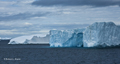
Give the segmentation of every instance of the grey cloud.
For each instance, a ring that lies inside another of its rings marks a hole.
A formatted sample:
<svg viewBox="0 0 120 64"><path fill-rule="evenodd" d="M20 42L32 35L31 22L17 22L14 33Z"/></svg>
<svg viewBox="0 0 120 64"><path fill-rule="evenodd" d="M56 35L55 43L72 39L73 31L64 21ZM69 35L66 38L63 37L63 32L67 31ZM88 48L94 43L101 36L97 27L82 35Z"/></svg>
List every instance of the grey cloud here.
<svg viewBox="0 0 120 64"><path fill-rule="evenodd" d="M40 34L41 32L38 32L42 30L51 30L51 29L58 29L58 30L69 30L69 29L82 28L89 26L89 24L49 24L49 25L40 25L40 24L34 24L35 25L23 26L23 27L17 27L13 25L13 26L4 26L4 25L0 25L0 30L16 30L11 32L14 32L13 34L0 34L1 37L11 37L14 38L14 37L22 36L22 35L27 35L27 34ZM27 33L27 34L21 34L21 33ZM18 34L14 34L14 33L18 33ZM26 28L26 29L25 29ZM20 33L20 34L19 34Z"/></svg>
<svg viewBox="0 0 120 64"><path fill-rule="evenodd" d="M33 14L29 13L21 13L14 15L4 16L0 16L0 21L7 21L18 20L22 20L29 19L33 17L41 17L46 15L50 13L48 12L46 13L37 13Z"/></svg>
<svg viewBox="0 0 120 64"><path fill-rule="evenodd" d="M69 29L82 28L89 26L89 24L49 24L51 25L46 25L42 27L48 29L53 29L64 30Z"/></svg>
<svg viewBox="0 0 120 64"><path fill-rule="evenodd" d="M22 26L23 27L19 26L8 26L0 25L0 30L6 30L19 29L21 31L37 31L38 29L38 31L42 29L49 29L47 30L54 29L60 29L58 30L64 29L68 29L81 28L89 26L89 24L51 24L45 25L33 24L34 25Z"/></svg>
<svg viewBox="0 0 120 64"><path fill-rule="evenodd" d="M57 5L68 6L81 6L85 5L97 7L102 7L106 6L119 5L120 7L120 0L37 0L33 2L32 5L41 6L53 6Z"/></svg>

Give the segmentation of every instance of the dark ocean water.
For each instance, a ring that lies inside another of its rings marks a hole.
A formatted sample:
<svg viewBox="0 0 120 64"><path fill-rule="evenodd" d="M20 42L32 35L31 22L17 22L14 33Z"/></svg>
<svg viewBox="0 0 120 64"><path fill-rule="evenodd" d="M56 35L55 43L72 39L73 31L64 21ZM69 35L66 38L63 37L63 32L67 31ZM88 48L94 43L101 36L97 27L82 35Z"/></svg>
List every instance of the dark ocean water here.
<svg viewBox="0 0 120 64"><path fill-rule="evenodd" d="M6 41L0 41L0 64L120 64L120 49L119 47L109 48L78 48L74 47L68 48L67 47L61 48L49 47L49 44L43 45L8 45L9 40L4 40Z"/></svg>
<svg viewBox="0 0 120 64"><path fill-rule="evenodd" d="M47 48L51 45L47 44L8 44L9 40L1 40L0 43L0 48L45 48L45 47Z"/></svg>

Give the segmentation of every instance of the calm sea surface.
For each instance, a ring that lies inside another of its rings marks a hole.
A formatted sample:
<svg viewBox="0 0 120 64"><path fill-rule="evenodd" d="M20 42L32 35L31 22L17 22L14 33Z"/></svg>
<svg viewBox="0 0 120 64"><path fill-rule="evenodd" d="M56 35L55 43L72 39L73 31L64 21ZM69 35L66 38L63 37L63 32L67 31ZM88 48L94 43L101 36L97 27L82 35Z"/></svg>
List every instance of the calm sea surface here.
<svg viewBox="0 0 120 64"><path fill-rule="evenodd" d="M0 41L0 64L120 64L120 49L119 47L109 48L78 48L74 47L70 48L65 47L63 48L58 48L52 47L54 48L49 47L49 44L41 45L32 45L34 44L28 45L8 45L9 40L4 40L6 41Z"/></svg>

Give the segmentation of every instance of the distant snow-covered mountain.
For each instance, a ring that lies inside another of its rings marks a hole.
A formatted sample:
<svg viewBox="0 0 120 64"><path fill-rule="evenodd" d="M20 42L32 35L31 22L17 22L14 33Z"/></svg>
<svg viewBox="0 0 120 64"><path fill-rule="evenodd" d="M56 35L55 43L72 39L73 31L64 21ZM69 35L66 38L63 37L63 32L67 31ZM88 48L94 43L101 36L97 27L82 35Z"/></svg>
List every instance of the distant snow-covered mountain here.
<svg viewBox="0 0 120 64"><path fill-rule="evenodd" d="M0 37L0 40L10 40L12 38L6 38L8 37L4 38Z"/></svg>

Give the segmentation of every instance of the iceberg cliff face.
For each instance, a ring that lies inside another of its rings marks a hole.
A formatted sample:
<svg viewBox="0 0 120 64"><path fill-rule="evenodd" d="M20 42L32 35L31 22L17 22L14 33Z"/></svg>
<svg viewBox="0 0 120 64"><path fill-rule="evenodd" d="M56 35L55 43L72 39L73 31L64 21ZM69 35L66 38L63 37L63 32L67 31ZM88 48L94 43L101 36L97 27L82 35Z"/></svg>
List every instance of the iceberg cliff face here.
<svg viewBox="0 0 120 64"><path fill-rule="evenodd" d="M49 35L37 34L36 35L24 36L22 36L11 39L9 43L7 44L49 44L49 37L50 39Z"/></svg>
<svg viewBox="0 0 120 64"><path fill-rule="evenodd" d="M97 22L93 24L86 28L85 32L84 30L83 39L83 46L86 47L92 47L103 46L101 47L110 46L115 46L120 44L120 27L115 25L113 22Z"/></svg>
<svg viewBox="0 0 120 64"><path fill-rule="evenodd" d="M83 40L82 42L83 38L83 32L82 34L83 29L76 29L74 30L51 30L50 33L50 46L53 47L71 47L82 46Z"/></svg>

